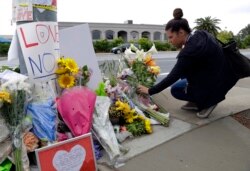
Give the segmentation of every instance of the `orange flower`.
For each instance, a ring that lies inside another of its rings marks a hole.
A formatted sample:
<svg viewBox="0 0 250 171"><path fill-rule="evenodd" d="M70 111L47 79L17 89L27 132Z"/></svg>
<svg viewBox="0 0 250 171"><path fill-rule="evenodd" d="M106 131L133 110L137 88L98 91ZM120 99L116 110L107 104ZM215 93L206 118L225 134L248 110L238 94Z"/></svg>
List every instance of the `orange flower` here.
<svg viewBox="0 0 250 171"><path fill-rule="evenodd" d="M23 137L23 141L25 145L28 152L32 152L33 151L38 147L38 143L39 141L37 137L31 132L26 132L28 133L25 133Z"/></svg>
<svg viewBox="0 0 250 171"><path fill-rule="evenodd" d="M150 68L150 72L156 75L158 75L160 72L160 67L158 66L151 66Z"/></svg>
<svg viewBox="0 0 250 171"><path fill-rule="evenodd" d="M144 63L149 66L156 66L155 60L151 58L153 57L151 56L146 56L144 60Z"/></svg>

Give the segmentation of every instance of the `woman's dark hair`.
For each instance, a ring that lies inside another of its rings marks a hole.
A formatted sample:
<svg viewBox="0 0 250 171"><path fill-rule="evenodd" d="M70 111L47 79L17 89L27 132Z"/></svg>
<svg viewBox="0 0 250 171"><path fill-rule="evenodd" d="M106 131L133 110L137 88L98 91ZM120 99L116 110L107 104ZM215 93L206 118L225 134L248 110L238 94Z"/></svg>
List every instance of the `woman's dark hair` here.
<svg viewBox="0 0 250 171"><path fill-rule="evenodd" d="M173 14L174 18L169 21L166 25L165 30L166 31L170 29L171 29L172 32L177 32L181 29L182 29L188 33L192 32L191 31L190 27L189 26L188 22L185 18L181 18L183 17L183 12L181 8L176 8L173 12Z"/></svg>

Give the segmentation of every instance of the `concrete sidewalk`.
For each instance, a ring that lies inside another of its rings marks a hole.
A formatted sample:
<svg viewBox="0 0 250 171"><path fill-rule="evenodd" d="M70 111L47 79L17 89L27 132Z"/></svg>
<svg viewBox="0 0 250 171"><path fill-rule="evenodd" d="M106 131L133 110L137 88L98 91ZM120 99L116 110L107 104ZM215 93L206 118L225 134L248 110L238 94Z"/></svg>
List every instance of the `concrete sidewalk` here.
<svg viewBox="0 0 250 171"><path fill-rule="evenodd" d="M230 117L226 117L207 125L191 131L165 143L151 150L146 152L135 158L129 161L122 167L116 170L125 171L200 171L250 171L250 130L239 123Z"/></svg>
<svg viewBox="0 0 250 171"><path fill-rule="evenodd" d="M154 133L151 135L147 135L142 137L138 137L132 140L125 141L123 145L130 147L129 153L124 157L126 161L125 165L117 169L111 169L103 165L98 165L99 171L109 171L111 170L126 171L182 171L250 171L250 130L242 125L231 117L232 114L237 113L250 108L250 77L239 81L232 91L223 102L221 105L220 103L211 118L199 122L193 115L192 113L180 111L183 113L172 115L172 119L168 128L160 126L154 126ZM171 107L171 112L180 112L179 107L181 102L172 103L170 95L164 94L165 98L167 98ZM185 116L184 119L181 115Z"/></svg>

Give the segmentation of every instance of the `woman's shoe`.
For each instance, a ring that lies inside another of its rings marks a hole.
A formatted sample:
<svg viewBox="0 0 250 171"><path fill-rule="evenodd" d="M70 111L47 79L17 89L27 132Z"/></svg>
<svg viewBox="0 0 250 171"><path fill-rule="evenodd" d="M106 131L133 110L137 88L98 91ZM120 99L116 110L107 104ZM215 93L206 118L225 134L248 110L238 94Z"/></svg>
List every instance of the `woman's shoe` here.
<svg viewBox="0 0 250 171"><path fill-rule="evenodd" d="M198 110L198 108L196 104L192 102L187 102L186 104L181 107L181 109L186 110Z"/></svg>
<svg viewBox="0 0 250 171"><path fill-rule="evenodd" d="M212 106L202 110L196 114L197 117L202 118L208 118L209 116L215 108L217 105L218 104L216 104Z"/></svg>

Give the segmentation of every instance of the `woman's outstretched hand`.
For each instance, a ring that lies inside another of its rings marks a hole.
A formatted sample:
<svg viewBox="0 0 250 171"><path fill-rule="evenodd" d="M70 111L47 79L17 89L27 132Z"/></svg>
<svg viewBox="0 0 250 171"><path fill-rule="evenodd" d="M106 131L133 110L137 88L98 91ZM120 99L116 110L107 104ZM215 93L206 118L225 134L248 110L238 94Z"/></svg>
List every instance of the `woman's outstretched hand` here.
<svg viewBox="0 0 250 171"><path fill-rule="evenodd" d="M148 94L148 88L144 86L140 85L138 85L137 88L137 92L143 94Z"/></svg>

